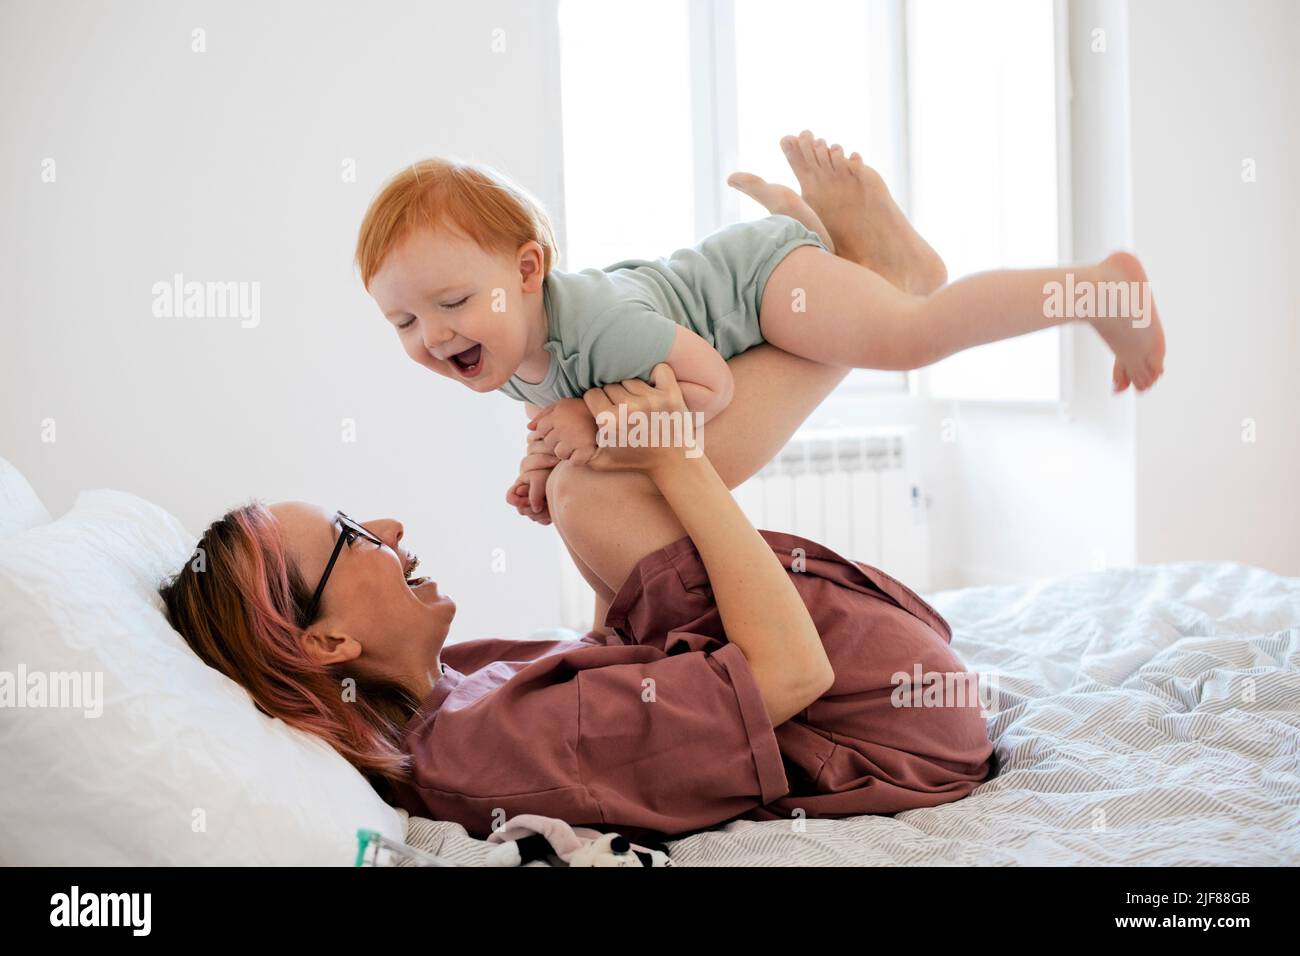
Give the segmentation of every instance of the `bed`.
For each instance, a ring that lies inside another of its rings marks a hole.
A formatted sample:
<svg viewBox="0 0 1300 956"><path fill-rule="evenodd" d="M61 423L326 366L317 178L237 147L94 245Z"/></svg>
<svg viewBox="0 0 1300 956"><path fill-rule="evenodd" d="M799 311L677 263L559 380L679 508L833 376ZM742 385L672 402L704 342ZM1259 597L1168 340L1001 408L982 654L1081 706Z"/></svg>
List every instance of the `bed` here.
<svg viewBox="0 0 1300 956"><path fill-rule="evenodd" d="M676 865L1295 865L1300 863L1300 580L1233 563L1189 562L1077 574L1028 585L969 588L926 596L954 627L953 646L990 687L989 729L1001 764L997 775L958 803L886 816L806 821L802 833L786 822L737 821L669 843ZM490 845L468 837L461 826L404 815L407 843L464 866L479 863Z"/></svg>
<svg viewBox="0 0 1300 956"><path fill-rule="evenodd" d="M1300 581L1236 563L1196 562L1084 573L1021 586L970 588L928 596L954 627L953 646L989 688L989 727L1000 765L998 774L957 803L898 814L792 823L735 821L669 843L675 865L1099 864L1108 865L1299 864L1300 856ZM321 741L258 712L244 690L197 659L163 617L156 590L160 578L195 557L195 536L159 506L120 491L84 491L68 512L54 520L18 470L0 458L0 680L23 674L94 676L96 705L0 709L0 763L8 774L0 793L0 865L352 865L361 828L464 865L481 864L490 847L453 823L415 818L384 803L353 767ZM575 636L550 630L534 637Z"/></svg>

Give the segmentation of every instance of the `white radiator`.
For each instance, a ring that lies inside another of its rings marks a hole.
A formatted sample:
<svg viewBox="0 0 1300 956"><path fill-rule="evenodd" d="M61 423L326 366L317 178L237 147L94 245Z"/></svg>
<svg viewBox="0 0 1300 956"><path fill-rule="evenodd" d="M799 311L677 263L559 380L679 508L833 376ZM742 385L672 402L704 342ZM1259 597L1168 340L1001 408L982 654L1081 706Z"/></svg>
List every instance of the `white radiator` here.
<svg viewBox="0 0 1300 956"><path fill-rule="evenodd" d="M790 532L823 544L844 557L877 566L921 593L930 588L931 573L925 499L915 453L915 441L910 427L800 431L764 469L733 491L736 499L756 528ZM583 630L590 626L594 597L560 543L562 578L561 616L563 625Z"/></svg>
<svg viewBox="0 0 1300 956"><path fill-rule="evenodd" d="M930 559L925 496L920 482L911 427L882 428L799 432L769 465L734 491L737 500L756 527L794 533L823 544L847 558L877 566L921 592L930 588Z"/></svg>

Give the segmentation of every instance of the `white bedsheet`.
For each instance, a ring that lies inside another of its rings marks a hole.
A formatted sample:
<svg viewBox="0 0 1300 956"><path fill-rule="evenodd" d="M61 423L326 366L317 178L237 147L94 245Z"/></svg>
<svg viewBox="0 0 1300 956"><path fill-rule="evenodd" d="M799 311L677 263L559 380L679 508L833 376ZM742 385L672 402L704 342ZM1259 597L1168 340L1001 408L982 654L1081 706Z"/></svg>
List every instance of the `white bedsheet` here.
<svg viewBox="0 0 1300 956"><path fill-rule="evenodd" d="M936 594L929 599L954 627L953 645L971 670L995 678L996 702L988 721L1001 764L1000 774L957 803L896 815L805 821L801 832L792 823L739 821L671 843L672 856L678 865L1072 864L1177 865L1300 864L1300 580L1232 563L1190 562L1074 575L1027 586L973 588ZM413 820L407 837L465 865L478 862L486 848L456 825Z"/></svg>

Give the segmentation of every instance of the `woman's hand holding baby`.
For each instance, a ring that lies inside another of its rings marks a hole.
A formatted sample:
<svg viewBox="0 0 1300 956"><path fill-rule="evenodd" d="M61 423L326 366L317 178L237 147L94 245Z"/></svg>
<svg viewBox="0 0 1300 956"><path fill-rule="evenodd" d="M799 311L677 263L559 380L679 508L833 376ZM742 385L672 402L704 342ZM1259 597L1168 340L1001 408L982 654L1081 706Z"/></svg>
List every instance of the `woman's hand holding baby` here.
<svg viewBox="0 0 1300 956"><path fill-rule="evenodd" d="M576 465L587 464L597 452L596 423L584 400L570 398L560 400L548 406L529 422L528 428L543 440L546 450L560 460L567 460Z"/></svg>
<svg viewBox="0 0 1300 956"><path fill-rule="evenodd" d="M643 472L653 479L658 473L684 462L702 461L702 445L695 414L689 409L672 367L666 363L659 363L651 372L652 385L636 378L586 391L583 399L594 421L605 421L604 435L613 431L612 441L607 436L589 462L589 467L599 471L630 470Z"/></svg>
<svg viewBox="0 0 1300 956"><path fill-rule="evenodd" d="M672 367L662 362L652 371L653 386L637 378L589 390L582 399L564 399L541 410L529 423L528 453L521 462L519 474L506 493L507 502L521 514L543 524L551 524L545 496L546 483L552 469L563 459L575 465L585 464L598 471L635 470L651 475L676 462L700 458L702 447L696 415L690 411ZM646 420L646 431L659 437L649 441L635 440L618 432L620 422L634 426L638 419ZM598 444L598 418L607 414L606 444ZM673 427L673 418L685 430L686 444L675 443L664 436L682 433ZM654 418L667 419L669 424L648 426Z"/></svg>

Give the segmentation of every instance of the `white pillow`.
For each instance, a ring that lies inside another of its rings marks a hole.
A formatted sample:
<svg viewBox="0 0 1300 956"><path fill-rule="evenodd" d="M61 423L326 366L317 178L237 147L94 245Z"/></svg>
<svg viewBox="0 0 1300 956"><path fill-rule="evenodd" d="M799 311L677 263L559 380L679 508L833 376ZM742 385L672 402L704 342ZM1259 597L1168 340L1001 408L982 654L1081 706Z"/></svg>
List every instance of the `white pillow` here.
<svg viewBox="0 0 1300 956"><path fill-rule="evenodd" d="M4 538L35 526L48 523L52 518L34 490L19 470L5 459L0 458L0 538Z"/></svg>
<svg viewBox="0 0 1300 956"><path fill-rule="evenodd" d="M0 707L0 864L51 865L352 865L355 859L357 828L373 829L397 841L404 837L399 815L380 798L357 771L323 741L258 712L244 689L201 662L167 622L155 588L192 556L196 539L164 510L124 492L83 492L68 515L0 542L0 674L85 672L102 677L101 716L86 716L94 707Z"/></svg>

